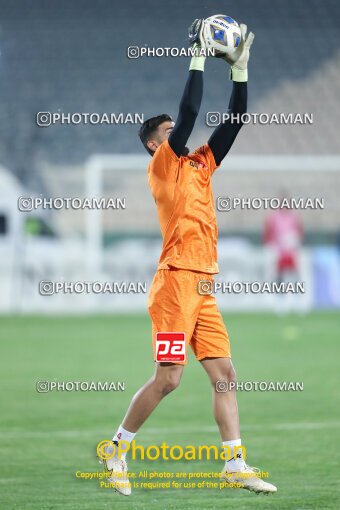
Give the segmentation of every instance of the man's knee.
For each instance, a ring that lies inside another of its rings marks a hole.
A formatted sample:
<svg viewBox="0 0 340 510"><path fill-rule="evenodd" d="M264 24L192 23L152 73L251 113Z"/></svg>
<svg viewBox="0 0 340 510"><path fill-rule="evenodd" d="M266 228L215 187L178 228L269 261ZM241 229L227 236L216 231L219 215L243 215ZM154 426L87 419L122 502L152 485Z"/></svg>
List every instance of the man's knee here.
<svg viewBox="0 0 340 510"><path fill-rule="evenodd" d="M215 384L219 381L224 381L230 383L236 383L237 378L236 377L236 373L234 368L231 362L229 360L229 362L225 364L225 366L219 370L214 379L216 379L217 380L212 380L212 383Z"/></svg>
<svg viewBox="0 0 340 510"><path fill-rule="evenodd" d="M155 383L157 386L157 391L158 389L163 397L169 394L179 386L181 378L182 371L174 369L170 370L165 371L165 370L158 374L155 379Z"/></svg>
<svg viewBox="0 0 340 510"><path fill-rule="evenodd" d="M179 385L180 380L174 380L170 379L172 380L164 381L163 383L160 388L160 389L162 396L166 396L167 395L176 389Z"/></svg>

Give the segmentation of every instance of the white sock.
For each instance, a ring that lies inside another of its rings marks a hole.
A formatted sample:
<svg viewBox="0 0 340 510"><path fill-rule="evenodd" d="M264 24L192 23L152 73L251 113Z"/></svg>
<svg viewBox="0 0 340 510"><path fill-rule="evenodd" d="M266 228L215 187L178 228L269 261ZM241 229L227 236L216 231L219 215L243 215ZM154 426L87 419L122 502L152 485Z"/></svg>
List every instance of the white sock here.
<svg viewBox="0 0 340 510"><path fill-rule="evenodd" d="M243 453L241 448L236 448L242 445L241 438L229 441L223 441L223 446L227 446L230 448L230 452L231 458L228 460L226 460L225 467L229 472L242 471L245 469L245 461L243 457ZM226 455L229 455L229 450L226 448ZM236 453L237 458L234 458L234 453Z"/></svg>
<svg viewBox="0 0 340 510"><path fill-rule="evenodd" d="M121 426L123 425L120 425L117 431L112 440L113 442L118 444L119 441L124 441L128 443L131 443L136 434L128 431ZM126 454L126 452L122 452L120 455L120 460L125 460ZM117 448L115 454L113 458L117 460L118 460L118 450Z"/></svg>

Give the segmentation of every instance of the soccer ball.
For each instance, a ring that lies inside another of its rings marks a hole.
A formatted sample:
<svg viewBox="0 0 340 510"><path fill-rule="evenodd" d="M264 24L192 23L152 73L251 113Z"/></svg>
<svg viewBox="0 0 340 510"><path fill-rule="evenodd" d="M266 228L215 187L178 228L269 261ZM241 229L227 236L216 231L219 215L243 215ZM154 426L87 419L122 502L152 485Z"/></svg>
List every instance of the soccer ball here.
<svg viewBox="0 0 340 510"><path fill-rule="evenodd" d="M238 23L234 19L229 16L219 14L210 17L204 20L203 35L207 49L213 49L217 52L223 53L232 56L239 46L241 42L241 31Z"/></svg>

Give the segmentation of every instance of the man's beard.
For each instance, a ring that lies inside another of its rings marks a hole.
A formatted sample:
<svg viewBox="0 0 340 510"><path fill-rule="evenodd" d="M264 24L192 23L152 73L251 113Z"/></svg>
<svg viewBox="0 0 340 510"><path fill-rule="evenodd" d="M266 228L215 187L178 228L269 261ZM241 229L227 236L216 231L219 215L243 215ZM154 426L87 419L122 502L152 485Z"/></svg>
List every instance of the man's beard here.
<svg viewBox="0 0 340 510"><path fill-rule="evenodd" d="M182 153L183 156L187 156L189 153L190 152L188 147L186 146L185 146Z"/></svg>

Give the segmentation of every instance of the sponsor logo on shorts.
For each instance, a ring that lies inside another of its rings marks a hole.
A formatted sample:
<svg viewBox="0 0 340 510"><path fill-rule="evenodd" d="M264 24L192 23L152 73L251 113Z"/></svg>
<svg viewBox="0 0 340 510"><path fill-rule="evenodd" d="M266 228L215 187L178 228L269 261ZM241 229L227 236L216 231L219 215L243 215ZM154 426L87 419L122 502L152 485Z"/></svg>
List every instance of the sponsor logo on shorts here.
<svg viewBox="0 0 340 510"><path fill-rule="evenodd" d="M156 362L183 362L186 360L185 333L171 332L158 332L156 335Z"/></svg>

